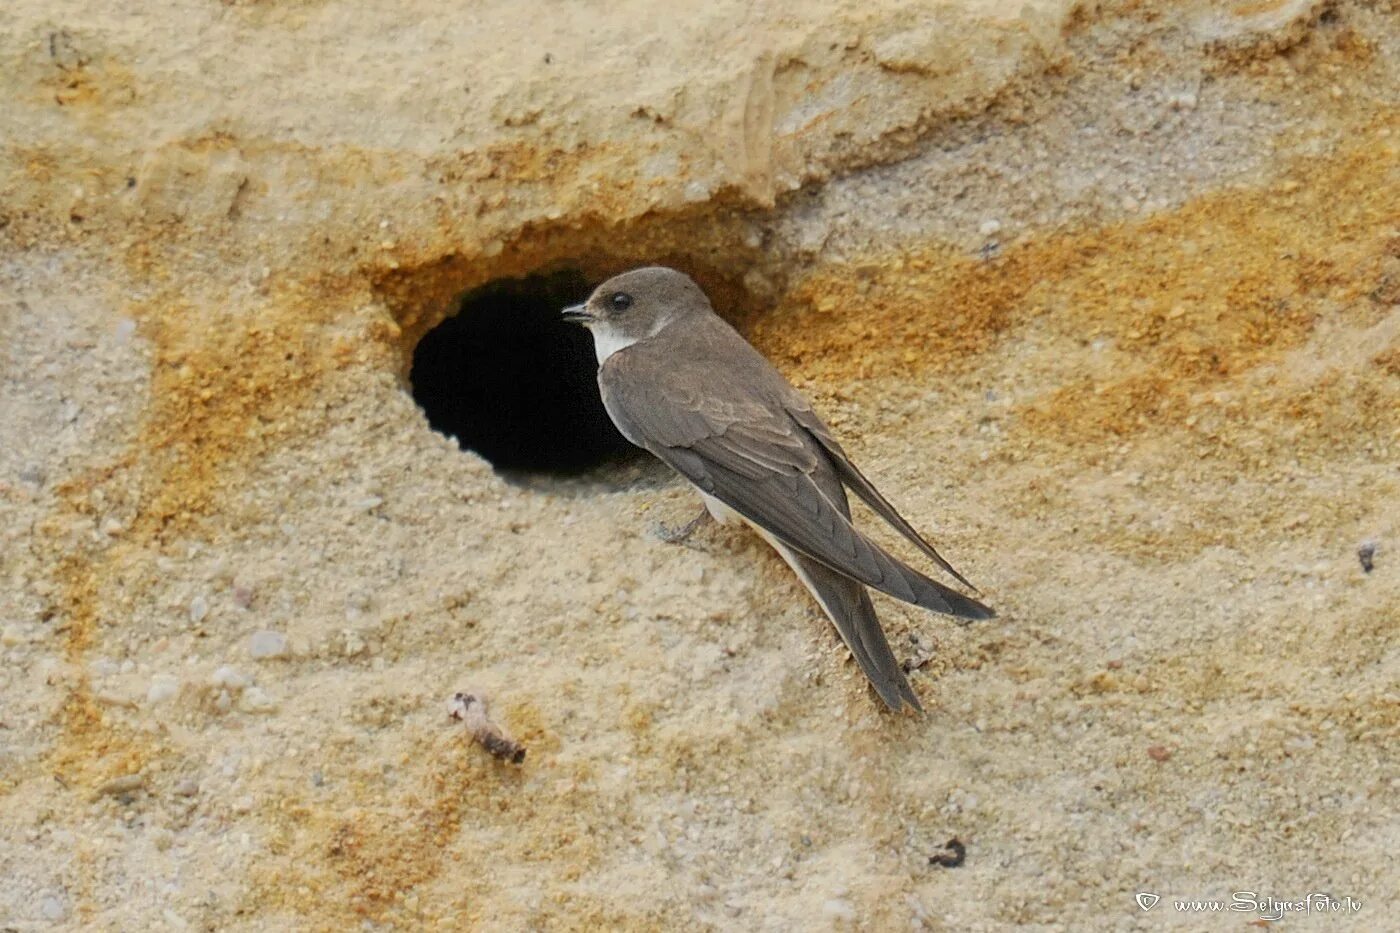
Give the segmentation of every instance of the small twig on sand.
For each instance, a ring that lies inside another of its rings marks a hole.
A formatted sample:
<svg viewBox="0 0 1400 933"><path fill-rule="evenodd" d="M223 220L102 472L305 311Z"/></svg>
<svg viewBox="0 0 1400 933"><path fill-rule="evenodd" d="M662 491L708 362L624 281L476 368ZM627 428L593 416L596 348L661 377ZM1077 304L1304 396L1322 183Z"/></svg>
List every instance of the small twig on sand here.
<svg viewBox="0 0 1400 933"><path fill-rule="evenodd" d="M966 847L959 839L954 838L945 843L944 851L929 857L929 864L949 868L955 868L963 865L966 857Z"/></svg>
<svg viewBox="0 0 1400 933"><path fill-rule="evenodd" d="M671 527L659 521L655 522L653 526L653 532L662 542L670 544L684 544L698 528L707 523L711 516L707 509L702 509L698 515L683 526Z"/></svg>
<svg viewBox="0 0 1400 933"><path fill-rule="evenodd" d="M484 698L473 694L458 691L449 703L449 712L452 718L462 721L474 739L496 758L516 764L522 763L526 755L526 748L507 735L489 719Z"/></svg>

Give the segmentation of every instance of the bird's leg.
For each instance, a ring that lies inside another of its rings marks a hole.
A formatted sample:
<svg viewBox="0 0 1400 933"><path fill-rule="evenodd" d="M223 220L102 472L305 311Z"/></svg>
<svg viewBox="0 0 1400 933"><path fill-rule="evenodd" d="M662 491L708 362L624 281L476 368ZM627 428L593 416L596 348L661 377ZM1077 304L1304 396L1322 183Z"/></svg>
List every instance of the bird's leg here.
<svg viewBox="0 0 1400 933"><path fill-rule="evenodd" d="M684 525L676 528L670 527L659 521L654 525L654 531L658 538L667 544L680 544L685 542L699 527L707 522L711 517L709 511L703 508L697 516Z"/></svg>

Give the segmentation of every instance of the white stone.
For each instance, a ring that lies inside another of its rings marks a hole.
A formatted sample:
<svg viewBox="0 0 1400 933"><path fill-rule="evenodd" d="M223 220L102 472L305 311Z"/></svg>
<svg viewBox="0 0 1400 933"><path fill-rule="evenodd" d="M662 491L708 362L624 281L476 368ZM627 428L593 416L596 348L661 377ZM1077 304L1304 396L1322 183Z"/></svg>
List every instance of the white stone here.
<svg viewBox="0 0 1400 933"><path fill-rule="evenodd" d="M260 713L271 712L277 708L277 702L260 688L253 686L245 689L239 697L239 707L242 711L252 713Z"/></svg>
<svg viewBox="0 0 1400 933"><path fill-rule="evenodd" d="M211 686L236 691L242 690L251 684L251 679L231 666L225 665L217 669L211 677L210 682Z"/></svg>
<svg viewBox="0 0 1400 933"><path fill-rule="evenodd" d="M822 906L823 915L838 921L855 922L857 918L857 914L853 906L846 900L833 898L824 902Z"/></svg>
<svg viewBox="0 0 1400 933"><path fill-rule="evenodd" d="M43 898L40 904L40 912L44 919L54 923L60 922L66 919L68 915L68 908L65 899L51 895Z"/></svg>
<svg viewBox="0 0 1400 933"><path fill-rule="evenodd" d="M147 703L153 705L162 703L173 698L178 694L181 683L178 677L168 674L155 674L146 695Z"/></svg>
<svg viewBox="0 0 1400 933"><path fill-rule="evenodd" d="M285 658L289 652L288 640L283 633L267 630L261 630L252 635L249 642L249 653L253 659L258 660Z"/></svg>

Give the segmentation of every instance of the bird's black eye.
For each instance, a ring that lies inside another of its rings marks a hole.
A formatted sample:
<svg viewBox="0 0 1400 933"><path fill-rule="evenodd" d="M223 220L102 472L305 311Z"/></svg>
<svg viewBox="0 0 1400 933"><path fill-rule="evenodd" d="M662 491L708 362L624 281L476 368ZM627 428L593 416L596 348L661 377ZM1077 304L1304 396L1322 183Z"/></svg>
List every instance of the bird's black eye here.
<svg viewBox="0 0 1400 933"><path fill-rule="evenodd" d="M624 311L633 305L633 297L627 293L617 292L609 296L608 301L612 310L619 312Z"/></svg>

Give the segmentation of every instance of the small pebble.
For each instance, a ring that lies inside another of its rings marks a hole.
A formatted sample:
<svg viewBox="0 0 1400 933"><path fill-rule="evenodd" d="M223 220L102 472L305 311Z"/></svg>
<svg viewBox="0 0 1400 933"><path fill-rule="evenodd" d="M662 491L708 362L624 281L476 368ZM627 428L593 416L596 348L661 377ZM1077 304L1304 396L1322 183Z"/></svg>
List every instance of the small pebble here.
<svg viewBox="0 0 1400 933"><path fill-rule="evenodd" d="M167 674L158 674L153 677L146 696L147 703L153 705L164 702L176 696L180 688L180 681L177 677Z"/></svg>
<svg viewBox="0 0 1400 933"><path fill-rule="evenodd" d="M18 625L7 625L0 634L0 644L10 647L20 644L24 641L23 634Z"/></svg>
<svg viewBox="0 0 1400 933"><path fill-rule="evenodd" d="M1172 756L1171 750L1162 745L1155 745L1147 747L1147 754L1153 760L1159 762L1167 762Z"/></svg>
<svg viewBox="0 0 1400 933"><path fill-rule="evenodd" d="M847 900L834 898L826 901L822 904L822 913L826 916L838 921L853 922L857 919L857 914L853 906Z"/></svg>
<svg viewBox="0 0 1400 933"><path fill-rule="evenodd" d="M198 623L205 619L209 610L207 599L202 595L197 595L191 601L189 607L189 615L191 622Z"/></svg>
<svg viewBox="0 0 1400 933"><path fill-rule="evenodd" d="M982 237L987 238L994 236L1002 229L1001 223L994 219L988 219L981 224L979 228L979 233Z"/></svg>
<svg viewBox="0 0 1400 933"><path fill-rule="evenodd" d="M1374 570L1374 561L1378 548L1377 542L1369 540L1364 542L1358 547L1357 554L1360 564L1364 572L1368 574Z"/></svg>
<svg viewBox="0 0 1400 933"><path fill-rule="evenodd" d="M55 923L65 920L68 915L68 908L64 899L51 895L43 898L40 903L40 912L45 920Z"/></svg>
<svg viewBox="0 0 1400 933"><path fill-rule="evenodd" d="M211 686L234 691L243 690L251 684L251 679L241 673L231 666L225 665L217 669L211 677L210 682Z"/></svg>
<svg viewBox="0 0 1400 933"><path fill-rule="evenodd" d="M239 699L239 707L242 711L252 713L260 713L271 712L277 708L277 702L259 687L248 687L242 693Z"/></svg>
<svg viewBox="0 0 1400 933"><path fill-rule="evenodd" d="M1186 92L1171 95L1168 99L1168 103L1172 110L1195 110L1198 101L1196 94Z"/></svg>
<svg viewBox="0 0 1400 933"><path fill-rule="evenodd" d="M357 632L350 630L346 630L342 633L344 637L343 652L344 657L354 657L358 656L366 651L367 645Z"/></svg>
<svg viewBox="0 0 1400 933"><path fill-rule="evenodd" d="M234 603L238 608L246 610L251 607L253 599L253 590L251 586L241 584L233 586L232 593L232 598Z"/></svg>
<svg viewBox="0 0 1400 933"><path fill-rule="evenodd" d="M192 778L183 778L174 786L173 790L176 795L184 797L191 797L197 794L199 790L198 782Z"/></svg>
<svg viewBox="0 0 1400 933"><path fill-rule="evenodd" d="M249 644L249 652L252 658L258 660L285 658L288 653L288 640L283 633L267 630L260 630L251 636Z"/></svg>

